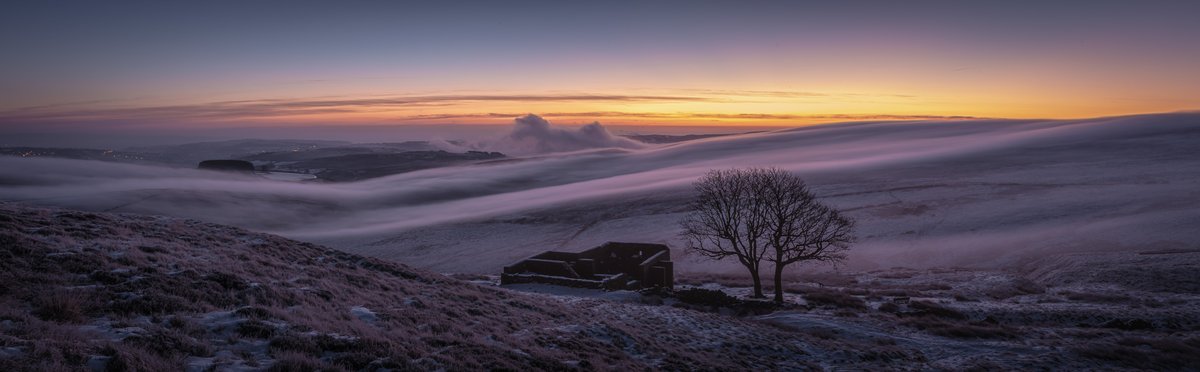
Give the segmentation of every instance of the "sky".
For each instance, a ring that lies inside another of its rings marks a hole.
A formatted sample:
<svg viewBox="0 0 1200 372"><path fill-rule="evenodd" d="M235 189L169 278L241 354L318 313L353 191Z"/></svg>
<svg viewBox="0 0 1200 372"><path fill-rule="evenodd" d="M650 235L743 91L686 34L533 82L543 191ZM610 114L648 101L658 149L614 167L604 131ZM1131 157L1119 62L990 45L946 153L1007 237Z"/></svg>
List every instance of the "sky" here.
<svg viewBox="0 0 1200 372"><path fill-rule="evenodd" d="M1199 1L1005 1L1001 2L863 1L816 2L700 1L487 1L483 2L285 1L5 1L0 7L0 133L139 133L220 128L269 128L513 123L513 119L531 112L560 124L786 126L849 120L966 118L1076 118L1190 110L1200 107Z"/></svg>

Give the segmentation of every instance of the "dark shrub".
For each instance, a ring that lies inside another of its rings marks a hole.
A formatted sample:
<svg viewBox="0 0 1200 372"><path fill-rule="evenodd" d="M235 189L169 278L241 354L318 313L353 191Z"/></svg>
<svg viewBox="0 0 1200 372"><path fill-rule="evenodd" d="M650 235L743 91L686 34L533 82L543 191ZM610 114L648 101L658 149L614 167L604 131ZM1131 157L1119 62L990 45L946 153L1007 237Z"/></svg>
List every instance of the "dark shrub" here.
<svg viewBox="0 0 1200 372"><path fill-rule="evenodd" d="M1042 285L1031 280L1026 278L1019 278L1013 281L1014 288L1020 292L1026 294L1040 294L1045 293L1046 288Z"/></svg>
<svg viewBox="0 0 1200 372"><path fill-rule="evenodd" d="M127 280L133 274L126 272L116 272L100 270L97 270L92 272L88 277L92 280L102 284L111 285L121 283Z"/></svg>
<svg viewBox="0 0 1200 372"><path fill-rule="evenodd" d="M153 254L160 253L165 253L168 251L162 247L152 246L141 245L137 247L140 251Z"/></svg>
<svg viewBox="0 0 1200 372"><path fill-rule="evenodd" d="M1129 302L1133 299L1128 296L1121 294L1089 293L1091 292L1075 292L1066 291L1059 293L1071 301L1098 303L1122 303Z"/></svg>
<svg viewBox="0 0 1200 372"><path fill-rule="evenodd" d="M303 336L292 332L289 332L276 336L269 341L269 348L273 350L284 351L291 351L309 354L315 354L320 352L320 348L315 340L309 337Z"/></svg>
<svg viewBox="0 0 1200 372"><path fill-rule="evenodd" d="M184 355L192 355L206 357L212 354L211 348L205 343L173 330L158 328L152 332L144 335L136 335L125 338L122 342L135 347L153 352L161 356L171 356L179 354Z"/></svg>
<svg viewBox="0 0 1200 372"><path fill-rule="evenodd" d="M967 316L957 311L929 301L912 301L909 306L914 311L915 315L920 315L959 320L967 319Z"/></svg>
<svg viewBox="0 0 1200 372"><path fill-rule="evenodd" d="M697 288L690 288L675 292L675 297L682 302L695 305L723 307L733 306L739 303L738 299L729 295L722 291L718 290L712 290Z"/></svg>
<svg viewBox="0 0 1200 372"><path fill-rule="evenodd" d="M135 347L120 345L110 345L102 349L101 353L110 357L103 369L107 372L115 372L158 371L183 370L182 360L178 358L173 358L157 355Z"/></svg>
<svg viewBox="0 0 1200 372"><path fill-rule="evenodd" d="M882 312L893 313L897 313L899 310L899 305L891 302L887 302L880 304L878 310Z"/></svg>
<svg viewBox="0 0 1200 372"><path fill-rule="evenodd" d="M382 340L352 337L339 337L326 334L322 334L315 337L316 344L320 350L328 352L360 352L383 353L390 349L391 345L387 342Z"/></svg>
<svg viewBox="0 0 1200 372"><path fill-rule="evenodd" d="M64 292L56 292L39 299L36 302L37 304L33 314L44 320L62 322L78 322L82 321L84 317L80 298L76 295Z"/></svg>
<svg viewBox="0 0 1200 372"><path fill-rule="evenodd" d="M260 339L266 339L270 338L274 335L275 331L274 327L266 323L256 320L247 320L240 323L236 326L236 332L241 336Z"/></svg>
<svg viewBox="0 0 1200 372"><path fill-rule="evenodd" d="M1005 285L998 286L987 291L988 296L997 299L1005 299L1020 295L1037 294L1045 293L1045 288L1044 286L1026 278L1017 278Z"/></svg>
<svg viewBox="0 0 1200 372"><path fill-rule="evenodd" d="M358 352L351 352L338 355L332 358L332 363L337 366L343 367L349 370L362 370L368 367L371 363L377 359L373 354Z"/></svg>
<svg viewBox="0 0 1200 372"><path fill-rule="evenodd" d="M177 316L172 316L166 320L166 325L171 328L178 329L182 329L187 328L191 325L189 321L181 317Z"/></svg>
<svg viewBox="0 0 1200 372"><path fill-rule="evenodd" d="M866 304L863 300L848 294L836 291L829 291L821 290L819 291L812 291L804 294L804 299L812 306L828 306L838 308L843 308L861 310L867 310Z"/></svg>
<svg viewBox="0 0 1200 372"><path fill-rule="evenodd" d="M148 315L173 313L187 308L184 301L178 297L154 293L150 293L145 295L117 301L111 304L110 309L115 312L125 314L141 314Z"/></svg>
<svg viewBox="0 0 1200 372"><path fill-rule="evenodd" d="M1103 342L1088 343L1074 348L1075 352L1085 357L1106 361L1140 370L1194 370L1196 365L1200 365L1200 338L1181 339L1183 338L1165 339L1133 337L1119 340L1115 343Z"/></svg>
<svg viewBox="0 0 1200 372"><path fill-rule="evenodd" d="M270 318L271 315L269 311L265 309L260 307L251 306L247 307L240 308L235 311L235 314L241 317L252 319L256 319L261 320Z"/></svg>
<svg viewBox="0 0 1200 372"><path fill-rule="evenodd" d="M296 353L281 353L276 359L275 363L266 370L269 372L312 372L328 370L329 368L318 359L308 355Z"/></svg>
<svg viewBox="0 0 1200 372"><path fill-rule="evenodd" d="M1016 333L1007 328L997 326L980 322L973 323L953 322L949 322L944 320L927 318L915 318L906 320L901 324L911 327L923 330L932 334L945 337L972 339L970 338L987 339L1007 339L1017 337Z"/></svg>
<svg viewBox="0 0 1200 372"><path fill-rule="evenodd" d="M226 273L217 272L205 276L204 279L214 282L218 284L225 289L230 290L238 290L245 289L248 285L241 279L234 275Z"/></svg>
<svg viewBox="0 0 1200 372"><path fill-rule="evenodd" d="M1112 328L1126 330L1145 330L1154 328L1153 324L1146 320L1142 319L1132 319L1128 320L1114 319L1104 324L1103 327L1108 328Z"/></svg>
<svg viewBox="0 0 1200 372"><path fill-rule="evenodd" d="M737 314L743 316L750 315L761 315L770 313L776 311L780 308L780 304L775 303L774 301L758 300L746 300L741 302L736 306Z"/></svg>

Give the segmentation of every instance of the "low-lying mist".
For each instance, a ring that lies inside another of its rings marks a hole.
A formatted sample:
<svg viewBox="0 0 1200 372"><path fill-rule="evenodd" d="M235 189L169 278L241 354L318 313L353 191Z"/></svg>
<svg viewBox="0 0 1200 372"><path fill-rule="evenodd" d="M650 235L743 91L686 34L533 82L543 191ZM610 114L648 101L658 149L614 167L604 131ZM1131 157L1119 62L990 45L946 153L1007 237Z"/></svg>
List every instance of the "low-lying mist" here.
<svg viewBox="0 0 1200 372"><path fill-rule="evenodd" d="M650 145L614 136L597 123L578 129L558 128L533 115L519 118L510 134L467 146L504 150L516 157L504 161L431 169L350 183L297 183L270 181L254 176L185 169L76 160L0 157L0 200L94 210L172 215L230 224L321 243L447 271L495 271L506 259L553 248L576 249L607 240L647 240L674 244L679 210L693 180L711 168L777 166L806 176L820 196L859 219L860 242L850 264L861 266L983 265L1062 250L1125 249L1193 244L1200 236L1193 226L1200 226L1200 159L1188 154L1200 146L1200 114L1189 113L1062 121L1032 120L984 120L846 123L704 139L668 145ZM456 261L471 254L496 260ZM669 206L648 211L646 205Z"/></svg>

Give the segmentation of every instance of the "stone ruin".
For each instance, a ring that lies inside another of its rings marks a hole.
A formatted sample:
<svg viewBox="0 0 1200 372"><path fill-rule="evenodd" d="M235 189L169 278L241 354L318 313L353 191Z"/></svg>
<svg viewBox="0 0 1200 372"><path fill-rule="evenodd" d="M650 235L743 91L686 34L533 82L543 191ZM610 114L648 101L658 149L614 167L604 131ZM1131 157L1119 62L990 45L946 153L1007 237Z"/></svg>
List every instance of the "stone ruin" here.
<svg viewBox="0 0 1200 372"><path fill-rule="evenodd" d="M600 246L578 253L547 251L511 265L505 267L501 276L501 284L537 283L608 290L649 288L654 287L672 289L674 281L673 272L673 264L670 258L670 250L666 245L655 244L609 242Z"/></svg>

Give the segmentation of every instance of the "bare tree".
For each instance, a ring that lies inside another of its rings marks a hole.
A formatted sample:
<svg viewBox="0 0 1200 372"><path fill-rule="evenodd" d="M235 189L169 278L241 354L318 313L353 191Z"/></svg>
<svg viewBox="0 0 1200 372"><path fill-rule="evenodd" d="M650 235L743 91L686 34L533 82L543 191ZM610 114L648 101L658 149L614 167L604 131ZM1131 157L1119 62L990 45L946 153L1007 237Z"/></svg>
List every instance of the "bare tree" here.
<svg viewBox="0 0 1200 372"><path fill-rule="evenodd" d="M697 194L690 206L690 213L681 221L683 237L689 250L714 259L734 257L747 269L754 282L754 297L763 297L759 270L764 260L773 263L775 269L774 286L776 302L783 302L782 276L786 266L803 261L836 262L845 259L845 251L853 240L853 221L843 216L837 210L819 203L800 177L776 168L712 170L694 184Z"/></svg>
<svg viewBox="0 0 1200 372"><path fill-rule="evenodd" d="M750 169L753 192L766 202L760 215L767 231L764 235L773 252L767 259L774 264L774 301L783 303L783 288L782 283L783 271L787 265L806 261L827 262L838 262L845 259L845 252L854 239L853 232L854 221L844 216L837 210L820 203L799 176L776 168Z"/></svg>
<svg viewBox="0 0 1200 372"><path fill-rule="evenodd" d="M690 206L691 212L681 220L682 231L681 236L685 241L689 250L714 259L721 259L732 256L747 269L753 279L754 297L764 297L759 272L762 261L767 255L768 249L763 238L767 231L761 215L766 202L753 192L751 178L748 173L737 169L712 170L693 184L697 194Z"/></svg>

